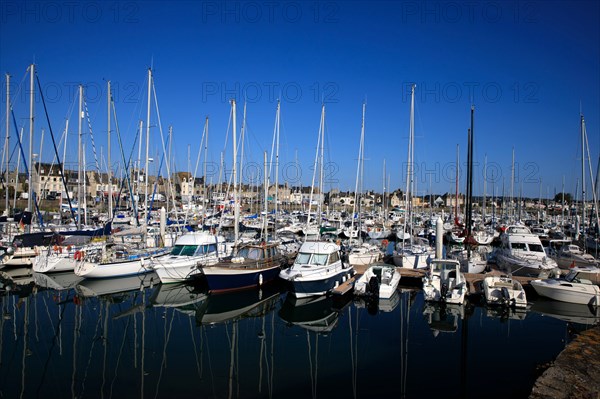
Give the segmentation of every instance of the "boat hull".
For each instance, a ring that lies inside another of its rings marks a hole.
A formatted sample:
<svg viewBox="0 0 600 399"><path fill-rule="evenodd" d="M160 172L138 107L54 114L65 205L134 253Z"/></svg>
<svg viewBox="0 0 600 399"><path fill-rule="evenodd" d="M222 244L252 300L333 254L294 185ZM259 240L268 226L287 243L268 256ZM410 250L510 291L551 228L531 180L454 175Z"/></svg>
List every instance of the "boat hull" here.
<svg viewBox="0 0 600 399"><path fill-rule="evenodd" d="M294 296L298 298L321 295L326 294L336 287L349 279L354 275L354 268L344 268L332 273L331 272L316 278L308 278L298 277L294 278L294 275L286 275L285 270L278 275L285 280L289 292Z"/></svg>
<svg viewBox="0 0 600 399"><path fill-rule="evenodd" d="M530 282L537 294L558 301L585 305L600 306L600 287L590 284L573 283L559 280L557 279L549 279L547 280L534 280Z"/></svg>
<svg viewBox="0 0 600 399"><path fill-rule="evenodd" d="M279 265L273 265L267 268L255 269L243 269L227 267L221 267L215 265L202 268L202 272L205 277L210 292L215 292L231 290L235 290L253 287L259 287L268 282L275 280L278 276L281 269Z"/></svg>
<svg viewBox="0 0 600 399"><path fill-rule="evenodd" d="M484 294L487 305L496 305L511 306L519 308L525 308L527 305L526 295L521 284L507 277L495 276L491 276L484 278L482 285L484 289Z"/></svg>

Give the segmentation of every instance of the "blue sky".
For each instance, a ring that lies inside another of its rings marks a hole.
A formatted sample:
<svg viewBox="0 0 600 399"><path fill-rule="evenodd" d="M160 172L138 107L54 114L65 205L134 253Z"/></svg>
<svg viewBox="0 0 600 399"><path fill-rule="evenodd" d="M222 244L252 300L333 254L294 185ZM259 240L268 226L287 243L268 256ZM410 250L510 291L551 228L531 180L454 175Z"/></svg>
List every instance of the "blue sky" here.
<svg viewBox="0 0 600 399"><path fill-rule="evenodd" d="M173 168L188 171L188 145L195 166L205 116L210 116L209 161L217 163L224 149L227 166L231 167L231 139L225 144L231 98L238 98L238 128L245 96L247 103L247 134L244 162L262 165L262 153L271 149L277 98L281 98L280 182L310 185L322 103L326 106L326 152L328 184L324 187L354 190L360 131L362 102L366 100L365 165L364 189L382 190L384 158L391 189L404 188L409 124L410 85L416 82L415 145L417 193L454 191L457 143L464 167L471 104L475 104L475 194L482 193L484 156L488 163L487 194L510 191L512 149L516 160L515 194L538 197L541 183L543 198L560 191L564 177L566 191L573 193L581 175L580 108L585 117L594 174L600 147L600 4L592 1L391 2L294 1L284 2L239 1L159 2L24 2L3 0L0 4L0 72L12 74L11 93L17 91L30 63L35 62L49 107L52 128L57 138L70 118L67 162L76 162L77 114L72 111L77 84L84 83L96 150L106 155L106 80L112 81L125 154L131 153L138 119L146 120L146 74L152 64L163 132L173 126ZM52 148L40 98L36 103L34 152L38 154L42 128L46 128L42 159L52 161ZM12 99L19 126L23 125L28 137L28 78L24 79L20 95ZM162 153L157 117L153 104L150 153L154 159ZM88 166L95 169L88 128L84 128ZM6 90L3 83L0 114L4 119ZM112 161L119 159L117 140L113 141ZM466 169L461 172L460 189L464 191ZM301 173L288 165L298 158Z"/></svg>

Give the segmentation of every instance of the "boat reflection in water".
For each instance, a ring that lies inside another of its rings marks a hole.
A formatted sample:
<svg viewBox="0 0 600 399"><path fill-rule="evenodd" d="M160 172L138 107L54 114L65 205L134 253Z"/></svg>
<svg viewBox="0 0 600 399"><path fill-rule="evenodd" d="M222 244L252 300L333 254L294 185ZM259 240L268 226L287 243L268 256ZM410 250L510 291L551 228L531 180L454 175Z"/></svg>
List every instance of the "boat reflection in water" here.
<svg viewBox="0 0 600 399"><path fill-rule="evenodd" d="M48 274L44 273L33 272L33 278L35 285L41 288L52 289L58 291L68 290L73 288L84 279L81 277L76 275L71 271L64 272L52 273Z"/></svg>
<svg viewBox="0 0 600 399"><path fill-rule="evenodd" d="M274 282L265 284L258 289L254 288L227 292L209 294L202 306L196 311L196 322L200 325L209 325L236 321L243 318L260 317L265 315L274 309L275 305L279 299L282 289L280 284Z"/></svg>
<svg viewBox="0 0 600 399"><path fill-rule="evenodd" d="M590 326L600 323L600 307L595 307L587 305L577 304L557 301L541 297L539 297L532 303L531 310L538 313L546 316L550 316L557 319L571 323L575 323Z"/></svg>
<svg viewBox="0 0 600 399"><path fill-rule="evenodd" d="M172 308L194 318L198 309L206 300L208 296L206 290L194 285L186 283L176 283L172 284L160 284L153 295L150 300L152 307Z"/></svg>
<svg viewBox="0 0 600 399"><path fill-rule="evenodd" d="M147 288L152 288L160 282L158 275L154 272L151 273L121 277L101 279L85 279L75 286L75 289L79 297L95 297L132 291L141 291Z"/></svg>
<svg viewBox="0 0 600 399"><path fill-rule="evenodd" d="M375 315L379 312L384 312L386 313L394 311L399 304L401 300L401 296L400 291L396 290L390 298L362 297L355 298L354 301L355 306L359 308L366 308L369 314Z"/></svg>
<svg viewBox="0 0 600 399"><path fill-rule="evenodd" d="M339 318L340 312L351 300L351 296L347 295L338 297L330 295L325 295L302 298L298 298L294 295L288 294L279 312L279 317L290 326L298 326L308 330L320 333L326 333L330 332L336 327Z"/></svg>
<svg viewBox="0 0 600 399"><path fill-rule="evenodd" d="M459 321L465 319L465 306L457 304L449 304L441 302L430 302L428 301L424 303L423 310L423 314L435 338L441 332L443 333L448 332L453 333L458 331Z"/></svg>
<svg viewBox="0 0 600 399"><path fill-rule="evenodd" d="M501 321L514 320L524 320L527 315L527 309L523 308L518 308L503 306L485 306L486 314L487 317L500 319Z"/></svg>
<svg viewBox="0 0 600 399"><path fill-rule="evenodd" d="M375 314L350 296L325 296L299 299L282 291L279 285L268 284L256 289L218 294L207 294L206 286L159 284L149 275L125 279L81 281L71 290L67 280L46 280L18 285L9 277L0 279L0 397L29 399L46 395L62 398L89 397L120 398L299 398L324 397L373 398L404 397L408 398L441 397L453 391L454 396L500 398L529 396L541 364L552 362L577 331L600 321L599 315L586 308L537 298L525 314L494 314L477 302L461 306L425 303L421 290L401 287L388 305L378 301ZM510 370L510 384L489 380L491 370ZM444 372L435 374L435 383L431 383L431 359L443 359ZM383 376L392 378L392 383L378 384Z"/></svg>

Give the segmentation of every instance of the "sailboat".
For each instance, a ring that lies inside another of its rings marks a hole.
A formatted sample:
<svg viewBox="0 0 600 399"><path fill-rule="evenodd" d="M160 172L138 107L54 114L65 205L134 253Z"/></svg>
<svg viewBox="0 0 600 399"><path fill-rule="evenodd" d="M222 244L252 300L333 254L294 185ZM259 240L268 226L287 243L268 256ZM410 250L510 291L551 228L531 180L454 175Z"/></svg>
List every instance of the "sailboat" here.
<svg viewBox="0 0 600 399"><path fill-rule="evenodd" d="M393 255L393 263L397 266L404 268L421 269L427 268L431 259L435 257L435 252L426 239L414 236L411 231L411 236L409 240L404 240L400 243L398 243ZM404 226L403 231L412 230L412 218L413 214L412 207L412 196L414 173L413 169L414 165L414 101L415 87L413 84L411 94L410 118L409 133L409 140L407 162L407 177L405 198L405 202L407 211L404 220Z"/></svg>
<svg viewBox="0 0 600 399"><path fill-rule="evenodd" d="M357 168L355 191L355 199L353 208L351 225L349 231L345 231L346 235L350 237L350 249L348 253L348 261L351 266L364 265L369 265L378 261L382 258L383 254L377 245L362 241L362 225L361 204L362 184L364 172L364 147L365 125L365 114L366 104L363 103L362 110L362 117L360 141ZM355 218L358 224L355 227Z"/></svg>
<svg viewBox="0 0 600 399"><path fill-rule="evenodd" d="M268 187L268 176L266 172L264 186L265 190L264 201L265 208L263 241L259 243L253 243L239 244L238 239L237 228L235 234L233 255L214 264L207 264L202 266L202 272L205 277L210 292L214 292L241 289L260 286L277 278L282 268L287 264L288 258L281 254L279 250L279 242L268 242L267 235L268 200L266 194ZM236 170L237 158L235 141L236 131L235 100L232 100L233 111L234 149L233 178L234 192L237 192ZM235 200L236 228L238 224L238 204ZM264 153L265 167L267 156L266 151ZM233 198L238 198L236 193Z"/></svg>
<svg viewBox="0 0 600 399"><path fill-rule="evenodd" d="M466 226L462 235L464 239L465 249L449 253L449 257L458 260L461 266L461 271L467 273L483 273L487 267L487 256L485 252L476 250L477 242L473 236L473 217L472 213L473 193L473 145L474 123L474 106L471 106L471 126L468 130L467 180L466 201Z"/></svg>

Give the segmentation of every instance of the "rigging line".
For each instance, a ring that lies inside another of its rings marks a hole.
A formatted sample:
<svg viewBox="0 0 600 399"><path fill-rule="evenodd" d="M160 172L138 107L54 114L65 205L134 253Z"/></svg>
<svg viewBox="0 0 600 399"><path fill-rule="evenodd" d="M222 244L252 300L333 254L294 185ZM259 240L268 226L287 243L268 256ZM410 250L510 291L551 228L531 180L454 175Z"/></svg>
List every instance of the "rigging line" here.
<svg viewBox="0 0 600 399"><path fill-rule="evenodd" d="M188 316L189 325L190 329L190 333L192 340L196 364L198 371L198 377L202 378L201 377L202 373L202 369L200 359L198 355L198 350L196 340L194 334L194 327L192 323L192 318Z"/></svg>
<svg viewBox="0 0 600 399"><path fill-rule="evenodd" d="M123 334L123 339L120 346L119 353L114 370L115 371L114 376L110 385L110 393L109 397L113 397L113 392L114 384L117 379L118 373L117 373L124 347L127 336L127 332L130 324L131 318L128 318L125 327Z"/></svg>
<svg viewBox="0 0 600 399"><path fill-rule="evenodd" d="M160 175L162 167L165 157L165 153L163 153L161 157L157 174L156 179L155 181L150 204L150 210L152 210L153 204L155 199L155 195L157 190L158 184L158 176ZM151 213L147 211L147 215L146 224L147 224L151 217ZM167 137L167 141L166 145L168 145L169 139L171 137Z"/></svg>
<svg viewBox="0 0 600 399"><path fill-rule="evenodd" d="M152 80L152 91L154 99L155 107L157 115L159 131L160 133L163 153L167 153L165 146L165 141L163 133L162 125L158 103L154 80ZM166 162L167 182L170 194L174 205L176 203L175 194L170 176L171 176L171 172L170 167L169 162Z"/></svg>
<svg viewBox="0 0 600 399"><path fill-rule="evenodd" d="M17 87L17 91L13 94L13 98L10 102L11 105L10 108L12 112L12 104L14 104L19 95L20 95L23 84L29 73L29 67L27 67L23 77L21 81ZM3 113L2 116L2 120L5 120L7 114Z"/></svg>
<svg viewBox="0 0 600 399"><path fill-rule="evenodd" d="M203 146L208 127L208 118L207 118L204 125L201 138L197 159L194 171L192 178L191 187L193 188L196 182L197 172L198 172L198 168L203 150ZM187 224L187 219L188 221L189 214L191 207L187 208L184 219L184 223ZM206 176L203 176L204 184L206 183ZM191 195L194 196L193 189ZM205 155L205 163L206 161L206 153ZM202 194L205 196L205 193ZM204 210L204 203L203 208Z"/></svg>
<svg viewBox="0 0 600 399"><path fill-rule="evenodd" d="M132 204L133 209L136 217L136 227L140 226L137 209L133 195L129 170L130 163L132 155L131 154L129 160L126 161L122 143L114 101L111 98L111 102L115 124L115 131L116 131L119 144L120 151L123 163L125 167L125 174L124 183L127 183L127 188L129 192ZM116 213L117 212L113 212L113 220ZM122 191L123 184L122 183L121 191ZM116 211L116 204L114 210ZM109 164L108 167L112 167ZM111 182L108 183L111 184Z"/></svg>
<svg viewBox="0 0 600 399"><path fill-rule="evenodd" d="M17 136L18 142L20 149L21 155L23 158L23 162L25 170L25 174L29 177L29 172L24 152L21 140L18 134ZM38 216L38 220L43 231L44 230L45 230L42 217L39 208L37 199L35 196L35 192L32 193L34 193L33 198L34 204L37 211ZM13 117L13 122L15 129L18 133L16 119L15 117L14 112L11 108L11 112ZM16 189L15 191L15 197L16 195ZM18 177L18 172L17 175Z"/></svg>
<svg viewBox="0 0 600 399"><path fill-rule="evenodd" d="M48 356L44 364L43 370L37 390L37 395L40 396L42 387L44 382L45 378L52 355L53 350L56 345L57 340L59 333L61 323L63 319L64 313L66 309L66 305L63 305L60 315L58 323L55 329L55 333L53 337L51 346L48 351ZM67 294L67 300L69 295Z"/></svg>
<svg viewBox="0 0 600 399"><path fill-rule="evenodd" d="M48 112L45 101L41 84L39 77L36 72L36 77L40 94L46 117L55 154L56 158L60 161L60 157L59 156L55 138L53 132L50 122ZM71 199L69 195L67 195L67 199L72 218L76 220L75 214L72 205ZM66 179L63 172L61 175L61 179L66 193L70 192L69 191L67 185ZM16 120L15 122L15 128L16 126ZM14 119L14 113L13 116ZM37 202L36 205L37 208Z"/></svg>
<svg viewBox="0 0 600 399"><path fill-rule="evenodd" d="M90 117L86 100L84 98L84 107L90 138L91 138L92 148L94 156L95 164L98 173L100 173L100 168L98 160L95 142L93 133L91 123Z"/></svg>

